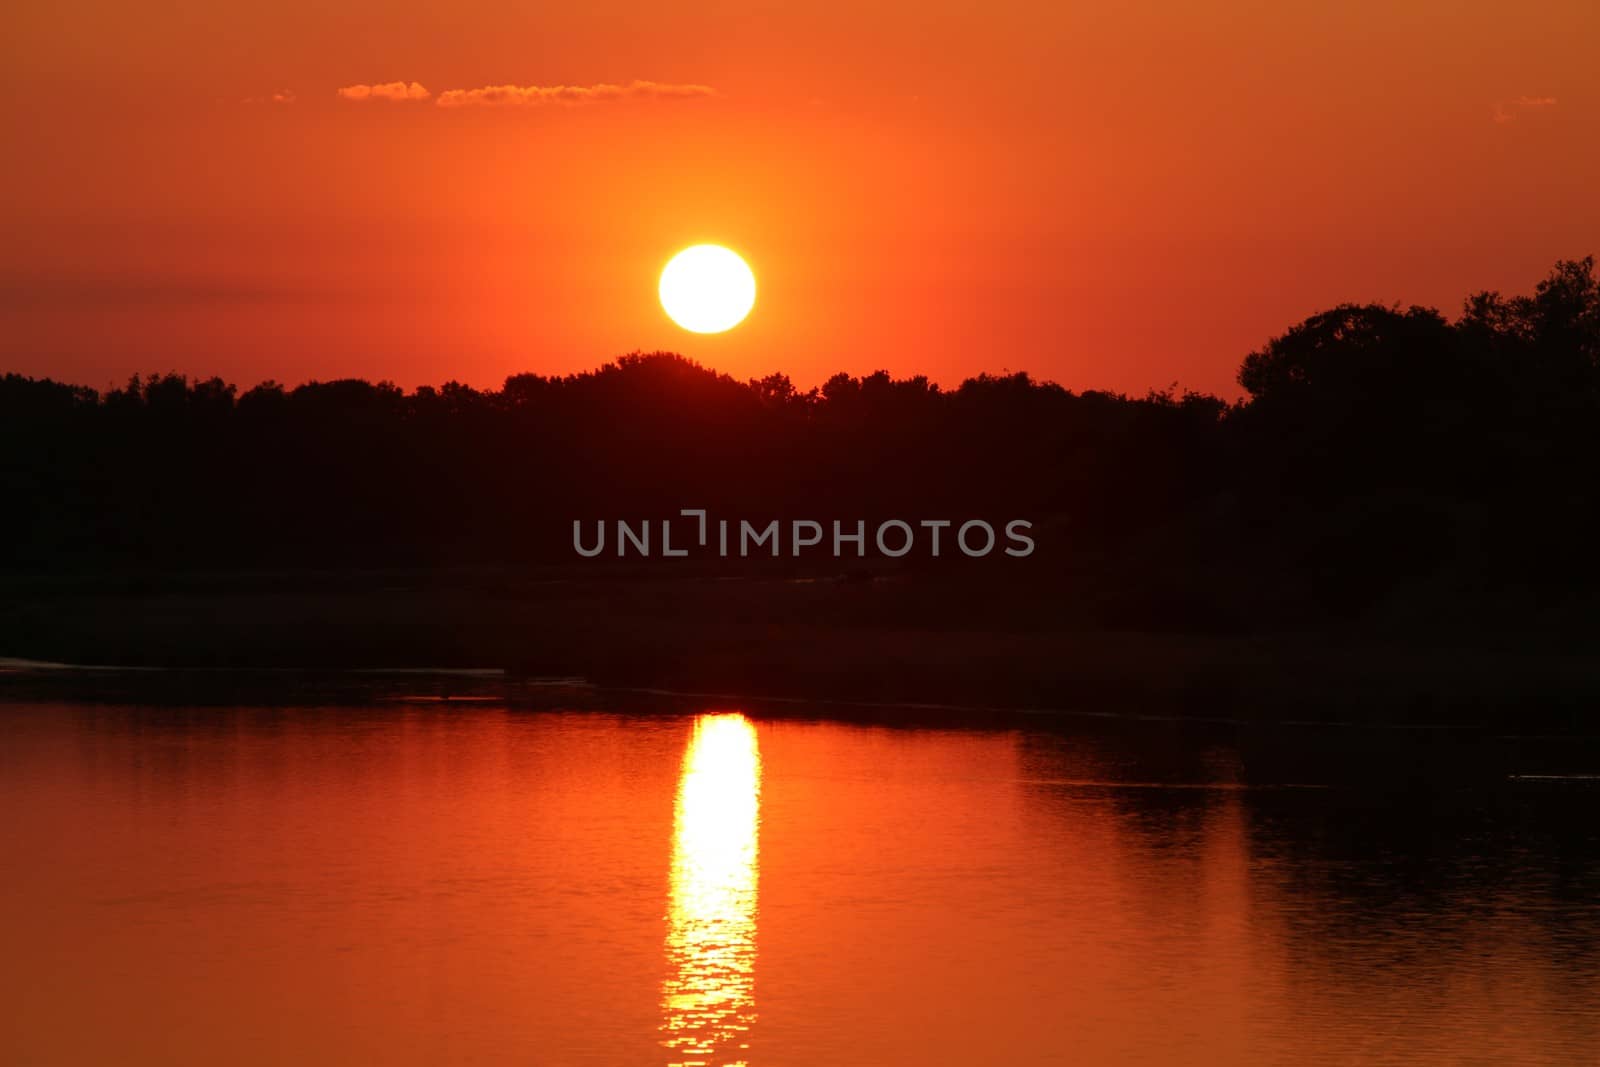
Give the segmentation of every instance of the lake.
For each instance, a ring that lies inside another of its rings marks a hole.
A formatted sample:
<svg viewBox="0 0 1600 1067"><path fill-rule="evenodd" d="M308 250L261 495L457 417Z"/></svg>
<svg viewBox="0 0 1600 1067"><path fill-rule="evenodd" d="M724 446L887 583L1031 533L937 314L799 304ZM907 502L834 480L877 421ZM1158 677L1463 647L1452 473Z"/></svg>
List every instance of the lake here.
<svg viewBox="0 0 1600 1067"><path fill-rule="evenodd" d="M10 1064L745 1064L772 1067L854 1064L1569 1064L1594 1061L1600 1033L1600 784L1580 777L1393 775L1411 755L1363 762L1361 744L1257 742L1238 729L1156 721L1019 722L1004 728L895 727L711 709L699 714L522 711L485 703L272 708L142 707L55 702L0 704L0 949L4 955L0 1061ZM1443 741L1410 745L1436 767Z"/></svg>

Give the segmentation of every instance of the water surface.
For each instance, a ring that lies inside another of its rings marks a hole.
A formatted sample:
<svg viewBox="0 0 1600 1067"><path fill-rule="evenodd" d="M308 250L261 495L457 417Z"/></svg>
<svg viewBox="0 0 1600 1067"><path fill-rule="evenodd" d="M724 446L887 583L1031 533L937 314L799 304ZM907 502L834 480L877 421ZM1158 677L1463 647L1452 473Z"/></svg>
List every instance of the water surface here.
<svg viewBox="0 0 1600 1067"><path fill-rule="evenodd" d="M498 707L144 708L62 704L0 705L0 953L0 1062L27 1064L886 1064L1567 1064L1592 1061L1600 1042L1600 790L1580 782L1373 783L1351 774L1273 773L1243 738L1165 725L1000 730L910 729L711 713L695 716L504 711Z"/></svg>

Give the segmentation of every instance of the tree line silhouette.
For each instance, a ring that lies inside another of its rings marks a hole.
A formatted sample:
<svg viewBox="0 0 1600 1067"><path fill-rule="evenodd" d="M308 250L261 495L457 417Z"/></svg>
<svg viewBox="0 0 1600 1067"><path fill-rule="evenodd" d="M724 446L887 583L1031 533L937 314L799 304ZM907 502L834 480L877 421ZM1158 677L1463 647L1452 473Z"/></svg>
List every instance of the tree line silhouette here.
<svg viewBox="0 0 1600 1067"><path fill-rule="evenodd" d="M11 573L434 569L490 566L595 569L571 550L572 520L660 519L692 506L732 520L1031 519L1039 549L1028 560L871 560L861 564L1003 586L1038 603L1088 604L1100 622L1234 627L1364 615L1576 617L1597 586L1596 518L1600 518L1600 288L1591 258L1560 262L1530 296L1473 295L1453 321L1432 308L1345 304L1305 319L1242 360L1239 403L1173 388L1140 397L1069 389L1019 373L975 376L948 390L920 377L838 375L806 391L781 374L741 382L670 353L630 354L591 372L565 376L513 375L496 391L454 383L407 392L385 381L266 382L243 392L220 380L159 373L106 392L8 373L0 382L0 556Z"/></svg>

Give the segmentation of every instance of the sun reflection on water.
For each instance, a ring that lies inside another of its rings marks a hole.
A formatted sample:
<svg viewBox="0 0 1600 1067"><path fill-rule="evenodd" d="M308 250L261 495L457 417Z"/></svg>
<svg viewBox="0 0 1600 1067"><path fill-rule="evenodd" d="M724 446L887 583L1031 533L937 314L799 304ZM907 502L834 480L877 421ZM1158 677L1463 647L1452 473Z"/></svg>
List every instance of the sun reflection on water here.
<svg viewBox="0 0 1600 1067"><path fill-rule="evenodd" d="M754 726L741 714L709 714L698 717L683 762L677 796L666 945L669 974L663 986L663 1046L669 1050L669 1063L678 1067L737 1067L748 1062L749 1030L755 1019L754 997L761 762Z"/></svg>

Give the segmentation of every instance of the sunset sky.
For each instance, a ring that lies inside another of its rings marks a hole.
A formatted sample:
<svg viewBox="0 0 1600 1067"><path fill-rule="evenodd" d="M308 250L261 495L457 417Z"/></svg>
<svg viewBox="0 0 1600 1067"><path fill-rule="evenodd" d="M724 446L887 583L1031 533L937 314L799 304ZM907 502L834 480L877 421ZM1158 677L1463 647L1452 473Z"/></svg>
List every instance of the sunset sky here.
<svg viewBox="0 0 1600 1067"><path fill-rule="evenodd" d="M1145 391L1173 383L1231 394L1240 356L1304 315L1344 300L1427 303L1454 313L1469 290L1528 291L1556 259L1600 252L1600 9L1594 0L1353 0L1308 6L1248 0L1093 3L662 4L617 0L562 6L486 0L244 4L22 0L0 44L0 127L8 157L0 182L0 369L106 387L137 371L178 371L240 382L343 377L497 386L509 373L585 370L628 350L674 349L742 379L782 369L807 386L836 371L924 373L948 385L984 370L1025 369L1072 387ZM754 314L723 336L690 335L667 320L655 298L655 279L672 252L703 240L729 245L751 262L761 286Z"/></svg>

